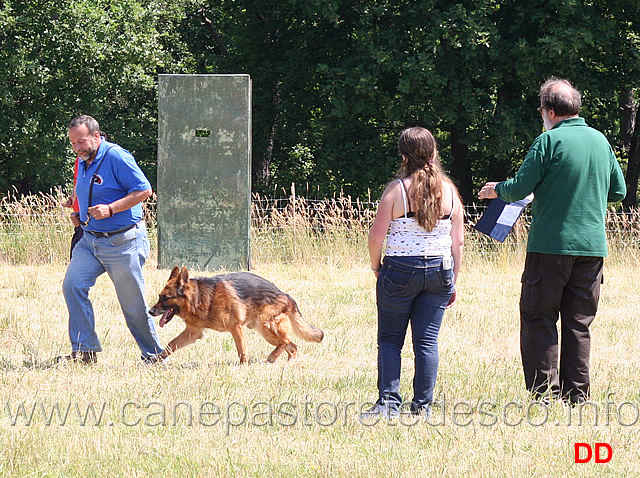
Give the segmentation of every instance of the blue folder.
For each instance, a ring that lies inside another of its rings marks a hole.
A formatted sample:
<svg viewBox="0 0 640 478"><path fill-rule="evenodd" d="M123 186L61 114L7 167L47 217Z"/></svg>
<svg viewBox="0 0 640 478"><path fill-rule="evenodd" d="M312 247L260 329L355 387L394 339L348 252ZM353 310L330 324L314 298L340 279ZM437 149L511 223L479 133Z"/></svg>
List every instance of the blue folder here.
<svg viewBox="0 0 640 478"><path fill-rule="evenodd" d="M487 235L500 242L503 242L526 207L533 199L533 193L523 199L512 203L508 203L498 198L492 200L488 205L485 211L474 227L478 231Z"/></svg>

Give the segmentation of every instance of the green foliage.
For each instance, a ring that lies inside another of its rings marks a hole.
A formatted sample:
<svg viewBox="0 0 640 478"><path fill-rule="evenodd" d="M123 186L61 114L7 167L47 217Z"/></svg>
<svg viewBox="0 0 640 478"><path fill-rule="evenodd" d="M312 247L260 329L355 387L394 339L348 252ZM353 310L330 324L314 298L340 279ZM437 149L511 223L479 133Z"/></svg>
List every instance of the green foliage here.
<svg viewBox="0 0 640 478"><path fill-rule="evenodd" d="M52 186L68 183L71 177L72 153L67 146L66 126L71 118L79 114L90 114L98 120L110 139L121 143L131 151L147 172L154 172L156 152L155 130L156 116L156 75L163 68L181 67L165 50L173 41L156 29L180 11L153 0L94 1L74 0L36 0L28 2L3 2L1 32L5 40L0 51L0 81L7 86L0 97L0 188L6 190L11 184L21 192L44 190Z"/></svg>
<svg viewBox="0 0 640 478"><path fill-rule="evenodd" d="M379 193L398 167L396 140L403 127L420 124L435 131L444 165L459 186L466 202L474 199L474 192L486 179L503 180L514 173L532 141L543 129L537 112L539 84L552 75L570 78L584 93L584 114L589 124L603 131L627 161L619 105L619 93L640 88L640 21L636 13L638 0L542 2L517 3L500 0L467 0L454 3L442 0L275 0L268 2L253 0L135 0L87 2L83 0L0 1L0 81L7 87L0 92L0 191L14 186L20 191L39 191L68 181L71 165L65 126L71 117L82 112L94 115L113 140L130 149L154 182L156 157L157 73L250 73L253 83L253 162L254 192L273 192L277 186L310 183L322 196L341 192L355 196Z"/></svg>
<svg viewBox="0 0 640 478"><path fill-rule="evenodd" d="M254 168L257 191L265 191L272 184L311 182L327 194L341 191L362 197L369 190L378 191L391 178L397 166L396 139L402 128L419 123L437 132L444 164L469 201L475 188L487 179L503 179L514 173L532 140L543 130L536 110L539 84L550 75L566 76L578 84L592 104L584 110L594 116L588 119L616 142L619 128L615 100L618 91L638 76L613 78L611 70L638 71L637 57L632 56L628 33L638 29L623 14L630 4L615 8L567 1L553 9L534 3L522 5L492 0L475 0L455 3L433 0L410 2L387 1L365 2L338 0L318 5L312 2L212 2L205 8L227 50L212 49L202 65L214 65L217 72L244 71L254 78ZM191 50L201 49L202 37L196 37Z"/></svg>

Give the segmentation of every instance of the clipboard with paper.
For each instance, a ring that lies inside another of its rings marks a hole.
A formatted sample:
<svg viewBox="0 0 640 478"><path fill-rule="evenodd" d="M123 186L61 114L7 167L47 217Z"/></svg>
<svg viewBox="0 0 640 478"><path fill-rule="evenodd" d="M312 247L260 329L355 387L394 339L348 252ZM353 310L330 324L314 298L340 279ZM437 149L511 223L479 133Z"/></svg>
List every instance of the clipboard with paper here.
<svg viewBox="0 0 640 478"><path fill-rule="evenodd" d="M526 197L513 203L508 203L498 198L492 200L483 214L474 227L478 231L487 235L500 242L503 242L526 207L530 204L533 199L533 193Z"/></svg>

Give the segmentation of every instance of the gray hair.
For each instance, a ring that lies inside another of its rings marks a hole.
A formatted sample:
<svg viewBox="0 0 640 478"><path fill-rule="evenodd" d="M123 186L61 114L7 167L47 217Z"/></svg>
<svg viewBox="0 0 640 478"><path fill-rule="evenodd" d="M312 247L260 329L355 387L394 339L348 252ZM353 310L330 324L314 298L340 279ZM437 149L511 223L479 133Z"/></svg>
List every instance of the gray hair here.
<svg viewBox="0 0 640 478"><path fill-rule="evenodd" d="M100 127L97 121L93 117L86 115L81 115L72 119L68 127L70 129L75 128L81 125L85 125L87 128L89 133L93 134L100 131Z"/></svg>
<svg viewBox="0 0 640 478"><path fill-rule="evenodd" d="M544 82L540 89L540 100L541 108L549 110L553 109L556 115L561 116L567 116L579 114L581 107L581 94L568 80L552 77Z"/></svg>

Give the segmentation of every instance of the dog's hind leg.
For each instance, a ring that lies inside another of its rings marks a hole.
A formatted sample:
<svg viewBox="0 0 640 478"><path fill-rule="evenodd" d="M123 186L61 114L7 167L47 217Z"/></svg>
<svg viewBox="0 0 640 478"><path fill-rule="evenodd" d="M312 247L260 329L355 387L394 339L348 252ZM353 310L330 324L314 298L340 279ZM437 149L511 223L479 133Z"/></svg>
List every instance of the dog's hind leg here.
<svg viewBox="0 0 640 478"><path fill-rule="evenodd" d="M295 359L297 355L297 345L292 342L290 342L285 348L288 354L288 360Z"/></svg>
<svg viewBox="0 0 640 478"><path fill-rule="evenodd" d="M297 347L294 343L290 342L288 343L284 343L277 345L275 350L271 352L266 361L273 364L281 354L286 351L288 355L288 360L295 359L297 355Z"/></svg>
<svg viewBox="0 0 640 478"><path fill-rule="evenodd" d="M274 363L277 359L287 348L290 344L284 344L284 343L276 346L276 347L267 358L267 362L270 363Z"/></svg>
<svg viewBox="0 0 640 478"><path fill-rule="evenodd" d="M287 352L289 360L296 358L297 352L297 346L289 340L287 336L283 337L276 335L273 331L269 330L261 329L260 332L268 343L276 346L276 347L267 358L267 362L272 363L276 361L281 354L285 351Z"/></svg>
<svg viewBox="0 0 640 478"><path fill-rule="evenodd" d="M242 325L237 325L234 327L229 329L229 331L232 335L236 346L240 362L240 364L248 364L248 356L246 342Z"/></svg>

